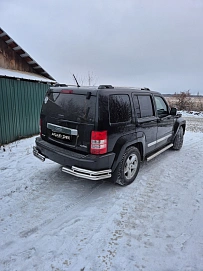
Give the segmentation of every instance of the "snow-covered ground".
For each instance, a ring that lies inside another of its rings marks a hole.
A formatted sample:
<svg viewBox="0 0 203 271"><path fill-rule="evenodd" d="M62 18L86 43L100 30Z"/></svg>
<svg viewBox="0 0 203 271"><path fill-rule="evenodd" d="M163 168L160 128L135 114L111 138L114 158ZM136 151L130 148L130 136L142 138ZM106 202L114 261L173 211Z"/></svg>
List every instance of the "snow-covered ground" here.
<svg viewBox="0 0 203 271"><path fill-rule="evenodd" d="M183 117L190 117L194 118L194 117L198 118L199 117L203 118L203 112L201 111L186 111L188 112L184 111L178 111L178 113L182 114Z"/></svg>
<svg viewBox="0 0 203 271"><path fill-rule="evenodd" d="M190 113L182 111L179 111L182 115L183 116L187 123L187 130L192 131L198 132L202 132L203 134L203 112L199 112L191 111Z"/></svg>
<svg viewBox="0 0 203 271"><path fill-rule="evenodd" d="M0 270L36 271L69 271L103 271L107 270L118 271L122 270L131 271L203 271L203 133L187 131L185 137L183 148L179 151L169 150L149 162L144 162L134 183L127 187L122 187L112 184L107 181L91 181L79 179L61 172L59 165L47 160L43 163L32 155L32 147L34 143L34 137L15 142L4 147L6 151L0 150ZM201 130L202 123L198 122L199 128L195 130ZM187 128L193 130L196 125Z"/></svg>

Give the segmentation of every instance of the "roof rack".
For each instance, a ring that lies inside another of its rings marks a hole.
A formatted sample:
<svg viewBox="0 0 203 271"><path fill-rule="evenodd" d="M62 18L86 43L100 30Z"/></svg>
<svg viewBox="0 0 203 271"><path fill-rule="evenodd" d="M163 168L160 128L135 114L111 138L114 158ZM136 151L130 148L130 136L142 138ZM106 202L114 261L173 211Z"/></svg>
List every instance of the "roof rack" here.
<svg viewBox="0 0 203 271"><path fill-rule="evenodd" d="M69 85L57 83L52 86L57 87L65 87Z"/></svg>
<svg viewBox="0 0 203 271"><path fill-rule="evenodd" d="M142 88L141 89L141 90L145 90L150 91L150 89L148 88L144 87Z"/></svg>
<svg viewBox="0 0 203 271"><path fill-rule="evenodd" d="M100 89L112 89L115 88L111 85L101 85L97 88Z"/></svg>

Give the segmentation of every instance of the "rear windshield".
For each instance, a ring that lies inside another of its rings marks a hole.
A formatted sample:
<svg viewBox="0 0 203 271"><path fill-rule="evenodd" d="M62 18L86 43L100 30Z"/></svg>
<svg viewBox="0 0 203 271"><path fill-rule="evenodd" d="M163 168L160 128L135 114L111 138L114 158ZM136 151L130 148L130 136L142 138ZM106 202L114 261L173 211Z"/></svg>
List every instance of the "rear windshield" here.
<svg viewBox="0 0 203 271"><path fill-rule="evenodd" d="M86 95L79 94L75 94L71 93L72 94L56 93L52 92L49 97L50 102L51 102L60 107L60 111L62 110L66 118L70 121L86 123L93 123L94 121L95 115L95 111L96 97L92 96L88 99L87 100ZM58 113L60 112L55 112Z"/></svg>

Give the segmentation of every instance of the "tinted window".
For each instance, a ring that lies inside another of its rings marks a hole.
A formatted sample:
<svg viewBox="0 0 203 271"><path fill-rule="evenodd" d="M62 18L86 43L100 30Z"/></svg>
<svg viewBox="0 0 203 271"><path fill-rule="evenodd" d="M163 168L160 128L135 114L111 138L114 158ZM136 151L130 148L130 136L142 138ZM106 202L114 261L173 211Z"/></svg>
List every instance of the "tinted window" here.
<svg viewBox="0 0 203 271"><path fill-rule="evenodd" d="M148 117L154 116L153 106L152 103L151 96L147 95L137 95L139 96L134 95L133 100L134 101L134 105L137 117L139 118Z"/></svg>
<svg viewBox="0 0 203 271"><path fill-rule="evenodd" d="M138 96L136 96L134 95L133 99L134 107L136 112L137 118L141 118L140 107L139 103Z"/></svg>
<svg viewBox="0 0 203 271"><path fill-rule="evenodd" d="M109 98L109 105L110 119L110 123L116 123L127 122L131 120L131 109L130 100L128 95L111 95Z"/></svg>
<svg viewBox="0 0 203 271"><path fill-rule="evenodd" d="M86 95L69 94L57 93L51 93L49 97L50 102L52 103L48 103L48 107L53 107L53 112L64 114L65 118L70 121L78 122L83 123L94 123L95 111L96 98L92 95L90 99L86 99ZM57 109L54 110L54 109L57 105Z"/></svg>
<svg viewBox="0 0 203 271"><path fill-rule="evenodd" d="M163 116L168 115L168 108L164 100L163 99L163 98L156 96L155 95L155 100L157 112L158 116L162 117Z"/></svg>

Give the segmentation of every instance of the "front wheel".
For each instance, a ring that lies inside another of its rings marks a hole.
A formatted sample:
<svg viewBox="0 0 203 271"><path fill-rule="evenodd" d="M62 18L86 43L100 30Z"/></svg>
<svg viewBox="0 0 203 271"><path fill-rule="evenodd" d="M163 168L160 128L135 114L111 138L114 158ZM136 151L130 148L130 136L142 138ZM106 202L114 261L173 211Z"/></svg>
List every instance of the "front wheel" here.
<svg viewBox="0 0 203 271"><path fill-rule="evenodd" d="M183 138L184 136L183 127L181 126L178 131L175 137L173 144L173 149L176 150L180 150L183 144Z"/></svg>
<svg viewBox="0 0 203 271"><path fill-rule="evenodd" d="M117 169L115 173L117 175L116 178L116 183L117 183L122 186L125 186L131 184L135 179L138 173L140 167L140 163L141 159L139 150L135 147L131 147L127 149L126 150L120 163L119 164Z"/></svg>

